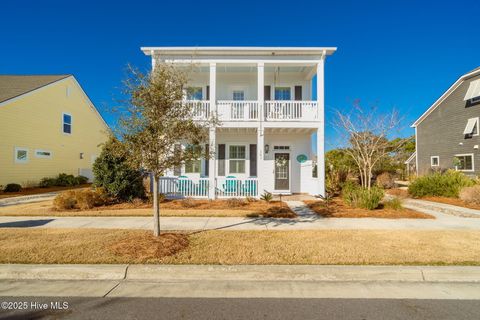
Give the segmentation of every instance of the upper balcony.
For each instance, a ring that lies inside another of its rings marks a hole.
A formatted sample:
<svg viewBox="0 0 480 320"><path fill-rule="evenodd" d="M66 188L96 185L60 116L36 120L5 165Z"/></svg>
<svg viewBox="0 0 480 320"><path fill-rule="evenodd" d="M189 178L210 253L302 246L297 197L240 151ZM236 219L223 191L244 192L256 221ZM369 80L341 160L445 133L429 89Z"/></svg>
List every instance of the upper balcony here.
<svg viewBox="0 0 480 320"><path fill-rule="evenodd" d="M141 49L152 58L152 69L159 62L173 63L189 72L189 89L185 101L193 107L195 119L202 120L216 113L220 121L233 123L254 122L319 122L323 120L324 98L324 61L327 55L332 55L336 48L296 48L236 47L150 47ZM316 77L316 86L313 80Z"/></svg>
<svg viewBox="0 0 480 320"><path fill-rule="evenodd" d="M230 121L306 121L311 122L319 119L318 101L287 101L279 100L262 102L253 100L244 101L232 100L220 100L216 102L217 117L221 122ZM210 101L200 100L187 100L186 102L194 111L195 120L205 120L210 116L213 111L210 105Z"/></svg>

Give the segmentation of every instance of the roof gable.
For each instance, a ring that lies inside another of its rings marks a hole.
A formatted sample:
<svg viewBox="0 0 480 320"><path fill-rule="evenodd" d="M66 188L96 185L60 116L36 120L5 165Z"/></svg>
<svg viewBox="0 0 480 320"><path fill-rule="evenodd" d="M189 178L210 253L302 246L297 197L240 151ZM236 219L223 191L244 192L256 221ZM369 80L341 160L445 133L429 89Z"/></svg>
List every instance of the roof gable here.
<svg viewBox="0 0 480 320"><path fill-rule="evenodd" d="M463 83L463 81L475 76L480 75L480 67L478 67L474 69L463 75L456 80L429 108L410 126L416 128L433 110L434 110L455 90Z"/></svg>
<svg viewBox="0 0 480 320"><path fill-rule="evenodd" d="M9 100L27 93L45 86L68 77L72 75L0 75L0 103Z"/></svg>

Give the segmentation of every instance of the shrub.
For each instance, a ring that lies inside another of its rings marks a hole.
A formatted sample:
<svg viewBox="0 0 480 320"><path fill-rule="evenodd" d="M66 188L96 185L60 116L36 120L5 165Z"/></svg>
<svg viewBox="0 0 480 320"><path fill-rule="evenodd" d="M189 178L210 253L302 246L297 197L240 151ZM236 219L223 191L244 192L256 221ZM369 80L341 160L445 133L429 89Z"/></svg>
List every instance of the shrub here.
<svg viewBox="0 0 480 320"><path fill-rule="evenodd" d="M295 218L297 215L290 210L289 208L285 207L278 206L275 206L268 208L266 212L261 214L263 217L268 218Z"/></svg>
<svg viewBox="0 0 480 320"><path fill-rule="evenodd" d="M390 189L394 187L395 185L395 181L394 177L391 173L387 172L384 172L377 176L376 181L377 186L384 189Z"/></svg>
<svg viewBox="0 0 480 320"><path fill-rule="evenodd" d="M475 204L480 205L480 185L474 185L474 186L462 188L459 194L459 198L467 203Z"/></svg>
<svg viewBox="0 0 480 320"><path fill-rule="evenodd" d="M49 178L45 177L40 180L39 187L45 188L50 187L56 186L56 179L54 178Z"/></svg>
<svg viewBox="0 0 480 320"><path fill-rule="evenodd" d="M80 185L88 183L88 178L84 176L78 175L80 176L75 177L76 183L78 185Z"/></svg>
<svg viewBox="0 0 480 320"><path fill-rule="evenodd" d="M228 207L241 207L246 205L246 202L244 200L237 198L229 198L228 200L227 198L227 203Z"/></svg>
<svg viewBox="0 0 480 320"><path fill-rule="evenodd" d="M384 202L384 208L387 209L395 210L399 210L403 209L402 202L399 198L393 198Z"/></svg>
<svg viewBox="0 0 480 320"><path fill-rule="evenodd" d="M449 170L443 173L438 172L416 178L409 186L408 193L414 197L439 196L458 198L460 190L465 187L473 186L475 182L464 174L460 172L452 170Z"/></svg>
<svg viewBox="0 0 480 320"><path fill-rule="evenodd" d="M114 139L110 139L104 146L102 152L96 160L93 166L94 180L94 186L103 187L109 195L119 200L130 201L135 198L145 198L145 190L143 184L143 175L140 170L133 170L128 164L125 157L120 156L116 153L116 149L120 145L118 141Z"/></svg>
<svg viewBox="0 0 480 320"><path fill-rule="evenodd" d="M76 177L70 174L60 173L56 179L55 185L58 186L73 186L77 185L77 182Z"/></svg>
<svg viewBox="0 0 480 320"><path fill-rule="evenodd" d="M261 195L260 199L267 202L268 203L272 201L273 199L273 194L269 192L265 192Z"/></svg>
<svg viewBox="0 0 480 320"><path fill-rule="evenodd" d="M21 191L22 188L20 184L12 183L8 184L7 184L3 190L5 192L17 192Z"/></svg>
<svg viewBox="0 0 480 320"><path fill-rule="evenodd" d="M77 203L77 201L75 195L75 191L67 191L59 194L55 197L53 201L53 205L56 210L69 210L74 209Z"/></svg>
<svg viewBox="0 0 480 320"><path fill-rule="evenodd" d="M350 183L347 183L344 187L342 191L342 196L345 202L350 206L356 208L362 208L370 210L377 209L384 195L384 191L377 187L373 187L370 189L363 188L358 185Z"/></svg>
<svg viewBox="0 0 480 320"><path fill-rule="evenodd" d="M94 208L92 207L103 205L108 199L105 194L101 189L90 190L92 189L87 189L85 190L71 190L63 192L59 194L54 198L53 205L56 210L64 210L79 209L84 210Z"/></svg>

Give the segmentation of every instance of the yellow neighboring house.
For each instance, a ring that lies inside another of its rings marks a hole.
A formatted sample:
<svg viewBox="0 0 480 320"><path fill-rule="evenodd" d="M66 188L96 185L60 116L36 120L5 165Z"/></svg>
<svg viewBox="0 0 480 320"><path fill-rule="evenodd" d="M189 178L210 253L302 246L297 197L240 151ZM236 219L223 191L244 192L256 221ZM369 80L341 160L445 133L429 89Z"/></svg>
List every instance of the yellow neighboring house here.
<svg viewBox="0 0 480 320"><path fill-rule="evenodd" d="M101 149L99 145L107 139L109 128L97 110L76 80L73 75L0 75L0 185L5 185L9 183L17 183L27 186L35 185L42 177L52 177L62 173L77 175L83 175L92 178L91 168L94 161Z"/></svg>

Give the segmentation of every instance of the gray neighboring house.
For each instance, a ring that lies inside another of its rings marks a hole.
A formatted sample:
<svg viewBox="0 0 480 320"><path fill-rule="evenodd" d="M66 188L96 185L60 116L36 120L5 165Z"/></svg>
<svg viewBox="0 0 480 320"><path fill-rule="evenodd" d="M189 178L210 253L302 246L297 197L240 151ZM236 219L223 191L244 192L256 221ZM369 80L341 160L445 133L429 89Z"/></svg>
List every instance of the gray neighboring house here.
<svg viewBox="0 0 480 320"><path fill-rule="evenodd" d="M416 146L415 167L419 176L436 169L456 168L468 175L480 175L480 141L479 128L480 106L480 67L463 75L411 126L415 128Z"/></svg>

